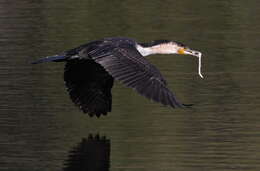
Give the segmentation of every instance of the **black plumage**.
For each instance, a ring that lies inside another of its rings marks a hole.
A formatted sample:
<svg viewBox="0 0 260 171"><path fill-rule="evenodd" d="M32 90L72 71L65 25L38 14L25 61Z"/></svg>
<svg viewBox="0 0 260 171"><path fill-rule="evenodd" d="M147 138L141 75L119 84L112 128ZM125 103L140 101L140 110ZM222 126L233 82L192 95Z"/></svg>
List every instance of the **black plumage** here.
<svg viewBox="0 0 260 171"><path fill-rule="evenodd" d="M158 45L166 43L170 43L172 41L168 40L155 40L150 42L144 43L140 43L140 45L142 45L144 47L149 47Z"/></svg>
<svg viewBox="0 0 260 171"><path fill-rule="evenodd" d="M77 105L82 109L84 113L88 113L90 116L97 115L98 117L102 114L106 114L111 111L111 106L112 100L111 89L113 85L113 78L106 72L104 68L92 60L84 60L74 59L68 61L65 66L64 79L67 89L73 102Z"/></svg>
<svg viewBox="0 0 260 171"><path fill-rule="evenodd" d="M133 40L128 38L108 38L97 41L94 41L64 52L64 53L55 56L54 61L66 61L64 76L64 79L70 96L73 102L81 108L83 112L87 113L91 116L95 115L99 117L102 114L106 114L111 111L112 98L111 91L113 84L113 80L116 79L128 87L135 89L140 94L154 101L173 107L183 107L184 105L178 102L172 92L167 88L166 81L158 69L144 58L136 48L137 43ZM168 42L169 41L160 41L152 44ZM45 62L41 59L35 63ZM51 57L48 57L49 62Z"/></svg>

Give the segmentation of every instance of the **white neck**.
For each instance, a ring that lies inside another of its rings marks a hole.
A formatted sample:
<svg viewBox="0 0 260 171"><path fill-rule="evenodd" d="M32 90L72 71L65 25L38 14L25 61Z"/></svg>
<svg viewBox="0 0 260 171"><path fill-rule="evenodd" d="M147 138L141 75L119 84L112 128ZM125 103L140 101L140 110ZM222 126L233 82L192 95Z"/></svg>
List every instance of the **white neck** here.
<svg viewBox="0 0 260 171"><path fill-rule="evenodd" d="M179 48L175 45L171 44L165 44L157 45L150 47L144 47L138 44L136 46L137 50L141 53L142 56L146 56L154 54L176 54L177 52L177 48Z"/></svg>
<svg viewBox="0 0 260 171"><path fill-rule="evenodd" d="M142 46L137 44L136 47L139 52L142 56L147 56L155 53L153 51L151 48L142 47Z"/></svg>

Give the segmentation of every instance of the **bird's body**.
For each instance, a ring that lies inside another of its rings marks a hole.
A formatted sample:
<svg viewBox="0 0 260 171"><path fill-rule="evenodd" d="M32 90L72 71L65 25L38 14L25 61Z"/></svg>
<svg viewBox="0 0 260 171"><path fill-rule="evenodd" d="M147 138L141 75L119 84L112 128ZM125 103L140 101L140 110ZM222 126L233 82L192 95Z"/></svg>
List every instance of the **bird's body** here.
<svg viewBox="0 0 260 171"><path fill-rule="evenodd" d="M99 117L101 115L111 111L112 99L111 89L113 85L114 79L119 81L128 87L135 89L140 94L154 101L173 107L182 107L186 106L178 102L172 92L167 88L166 81L156 67L148 62L144 56L161 53L162 54L172 54L176 53L183 54L188 54L196 56L199 52L190 50L182 44L171 41L161 40L146 44L138 43L134 40L129 38L116 37L114 38L107 38L100 40L94 41L64 52L58 55L43 58L33 63L39 63L52 61L59 62L66 61L64 76L64 80L72 101L82 109L84 113L87 113L91 116L95 115Z"/></svg>

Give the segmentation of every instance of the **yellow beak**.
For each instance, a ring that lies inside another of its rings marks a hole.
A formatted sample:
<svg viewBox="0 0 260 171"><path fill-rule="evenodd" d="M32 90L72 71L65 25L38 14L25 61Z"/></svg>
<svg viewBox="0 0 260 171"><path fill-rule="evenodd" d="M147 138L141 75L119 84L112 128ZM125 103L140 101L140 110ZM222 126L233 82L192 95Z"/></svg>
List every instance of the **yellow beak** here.
<svg viewBox="0 0 260 171"><path fill-rule="evenodd" d="M179 48L178 50L178 54L185 54L185 49L183 48Z"/></svg>

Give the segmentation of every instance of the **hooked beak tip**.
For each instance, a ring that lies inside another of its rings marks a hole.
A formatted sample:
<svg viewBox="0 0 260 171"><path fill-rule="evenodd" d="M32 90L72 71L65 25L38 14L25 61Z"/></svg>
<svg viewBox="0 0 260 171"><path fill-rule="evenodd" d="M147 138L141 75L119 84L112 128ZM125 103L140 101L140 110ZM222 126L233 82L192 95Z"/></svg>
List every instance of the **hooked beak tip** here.
<svg viewBox="0 0 260 171"><path fill-rule="evenodd" d="M184 49L184 54L190 55L194 56L199 57L201 56L201 52L189 49Z"/></svg>

